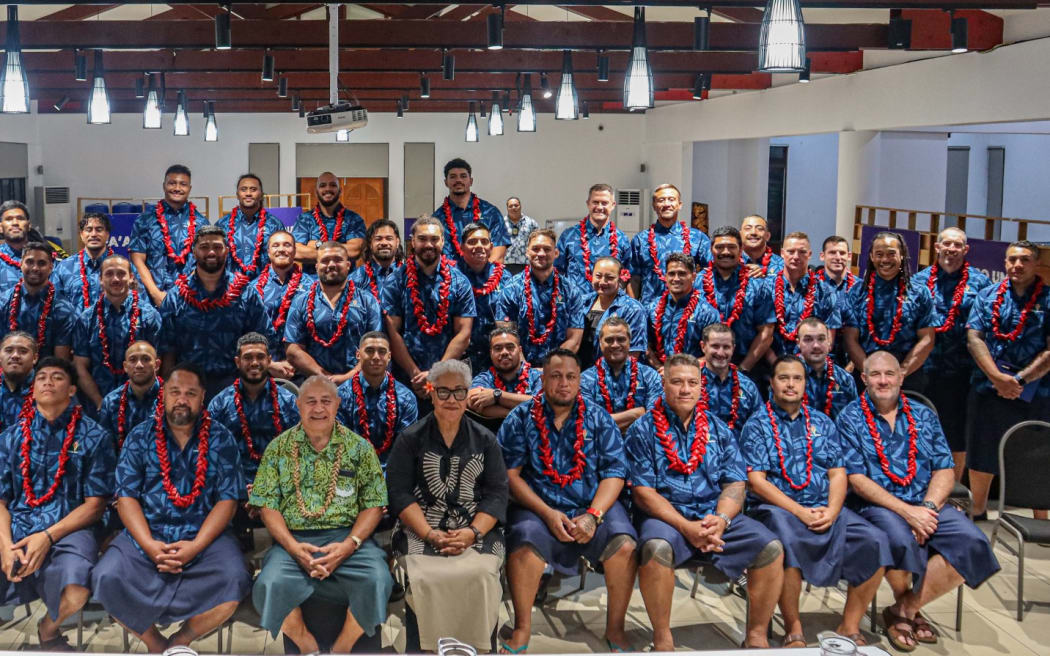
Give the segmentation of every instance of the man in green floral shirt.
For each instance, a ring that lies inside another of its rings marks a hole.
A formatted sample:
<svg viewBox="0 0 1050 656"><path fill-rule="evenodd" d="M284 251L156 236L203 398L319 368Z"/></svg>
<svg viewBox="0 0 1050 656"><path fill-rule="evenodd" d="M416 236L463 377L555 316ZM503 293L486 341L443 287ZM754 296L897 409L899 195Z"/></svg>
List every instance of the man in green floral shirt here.
<svg viewBox="0 0 1050 656"><path fill-rule="evenodd" d="M393 585L383 552L371 538L387 504L387 491L379 460L370 442L335 422L340 401L336 386L323 376L312 376L303 383L297 403L302 422L274 439L265 450L252 489L249 503L261 508L262 519L276 543L267 554L253 590L253 602L261 617L261 625L275 636L281 630L304 654L319 651L318 643L305 624L300 605L315 594L327 602L348 605L344 627L330 650L334 653L348 653L363 632L371 636L386 617L386 605Z"/></svg>

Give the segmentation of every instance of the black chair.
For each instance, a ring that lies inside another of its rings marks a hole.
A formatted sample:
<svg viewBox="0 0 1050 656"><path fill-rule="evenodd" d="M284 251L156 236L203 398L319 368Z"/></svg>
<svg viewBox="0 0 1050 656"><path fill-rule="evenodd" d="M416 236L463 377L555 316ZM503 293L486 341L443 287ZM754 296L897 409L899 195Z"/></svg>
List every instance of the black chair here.
<svg viewBox="0 0 1050 656"><path fill-rule="evenodd" d="M1023 421L1006 430L999 445L999 476L1000 488L998 504L998 518L992 532L991 543L994 548L1000 526L1015 537L1018 544L1016 552L1004 544L1007 550L1018 555L1017 618L1019 622L1023 620L1023 596L1025 543L1050 543L1050 521L1026 517L1005 511L1006 505L1023 508L1047 508L1050 504L1050 478L1045 474L1050 466L1050 423L1039 421Z"/></svg>

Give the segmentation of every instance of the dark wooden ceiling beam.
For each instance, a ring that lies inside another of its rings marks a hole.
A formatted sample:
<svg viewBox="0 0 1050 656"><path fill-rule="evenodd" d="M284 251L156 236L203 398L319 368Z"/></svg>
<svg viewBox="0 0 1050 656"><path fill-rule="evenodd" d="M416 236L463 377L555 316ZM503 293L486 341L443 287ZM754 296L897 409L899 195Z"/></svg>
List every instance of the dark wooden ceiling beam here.
<svg viewBox="0 0 1050 656"><path fill-rule="evenodd" d="M799 0L802 8L891 9L1034 9L1047 0ZM515 4L543 5L602 6L617 6L627 8L643 6L698 8L698 0L520 0ZM288 3L280 2L269 9L272 17L288 12L292 15L301 14L323 5L319 3ZM756 8L756 0L716 0L716 7L733 7ZM76 5L88 5L97 4L96 0L75 0L64 2L45 0L33 4ZM448 0L414 0L405 4L422 5L449 5ZM156 4L151 0L133 0L123 4ZM171 5L194 4L198 2L175 1L165 3Z"/></svg>

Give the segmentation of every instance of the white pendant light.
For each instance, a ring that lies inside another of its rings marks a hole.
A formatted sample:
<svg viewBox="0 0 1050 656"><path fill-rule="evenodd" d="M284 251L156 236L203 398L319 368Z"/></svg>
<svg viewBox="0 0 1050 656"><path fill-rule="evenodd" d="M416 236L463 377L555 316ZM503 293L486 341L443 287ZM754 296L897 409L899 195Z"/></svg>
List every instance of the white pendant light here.
<svg viewBox="0 0 1050 656"><path fill-rule="evenodd" d="M801 73L805 66L805 44L804 25L799 0L768 0L761 24L759 51L759 70L765 72Z"/></svg>
<svg viewBox="0 0 1050 656"><path fill-rule="evenodd" d="M109 124L111 120L111 109L104 78L103 55L102 50L94 50L94 62L93 81L87 108L87 120L89 124Z"/></svg>
<svg viewBox="0 0 1050 656"><path fill-rule="evenodd" d="M654 106L654 94L652 70L648 57L645 26L645 9L635 7L634 30L632 49L625 77L624 102L625 107L630 110L644 110Z"/></svg>
<svg viewBox="0 0 1050 656"><path fill-rule="evenodd" d="M174 136L188 136L190 132L186 96L184 90L178 92L178 98L173 130Z"/></svg>
<svg viewBox="0 0 1050 656"><path fill-rule="evenodd" d="M520 106L518 115L517 128L518 132L536 132L536 115L532 100L531 79L531 74L525 74L524 78L523 91L520 100Z"/></svg>
<svg viewBox="0 0 1050 656"><path fill-rule="evenodd" d="M502 115L502 108L500 102L499 91L492 91L492 103L489 115L488 124L488 132L489 136L496 136L503 135L504 131L504 123Z"/></svg>
<svg viewBox="0 0 1050 656"><path fill-rule="evenodd" d="M204 140L207 142L214 142L218 140L218 130L216 118L214 112L214 108L212 100L205 103L207 117L204 132Z"/></svg>
<svg viewBox="0 0 1050 656"><path fill-rule="evenodd" d="M160 129L162 126L162 111L160 107L158 91L155 84L154 74L150 73L149 78L148 89L143 114L143 128L148 129Z"/></svg>
<svg viewBox="0 0 1050 656"><path fill-rule="evenodd" d="M563 62L561 79L555 105L555 118L559 120L576 120L579 115L579 97L574 84L571 53L566 49L563 53Z"/></svg>
<svg viewBox="0 0 1050 656"><path fill-rule="evenodd" d="M479 141L479 133L477 119L475 113L475 104L473 100L469 104L469 109L468 118L465 131L465 141L474 143Z"/></svg>
<svg viewBox="0 0 1050 656"><path fill-rule="evenodd" d="M25 69L22 59L17 5L8 5L6 44L6 54L4 66L0 78L0 112L7 113L29 113L29 87Z"/></svg>

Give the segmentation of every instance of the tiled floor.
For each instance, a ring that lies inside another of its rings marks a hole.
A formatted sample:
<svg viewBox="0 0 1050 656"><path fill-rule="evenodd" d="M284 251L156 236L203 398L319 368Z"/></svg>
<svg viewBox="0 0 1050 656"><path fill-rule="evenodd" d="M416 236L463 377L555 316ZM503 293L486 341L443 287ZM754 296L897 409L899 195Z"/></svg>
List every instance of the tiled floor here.
<svg viewBox="0 0 1050 656"><path fill-rule="evenodd" d="M922 647L914 653L959 656L980 656L1006 654L1022 656L1044 656L1050 652L1050 548L1028 545L1024 582L1026 602L1024 622L1016 622L1017 559L1000 544L995 549L1003 570L975 592L965 589L962 633L954 632L956 596L954 592L932 603L926 613L942 634L940 644ZM605 593L600 576L591 574L584 592L572 593L579 579L566 579L550 601L533 612L534 635L529 650L533 653L562 653L607 651L603 640ZM678 647L691 650L726 649L739 642L744 614L744 601L736 596L726 596L724 587L700 588L695 600L689 596L693 575L680 571L672 617L672 625ZM813 644L817 632L834 628L845 597L837 589L816 589L803 595L802 610L807 637ZM233 654L283 654L283 642L240 622L233 626ZM124 652L120 627L89 615L84 627L84 650L96 652ZM0 628L0 649L30 649L37 643L35 628L44 607L35 602L30 618ZM649 643L648 619L639 593L636 588L627 617L630 634L637 650ZM403 649L402 606L391 605L391 617L383 630L383 645ZM218 644L212 635L193 646L202 652L214 653ZM879 596L881 603L891 599L888 586L884 583ZM504 625L509 619L509 604L504 604L500 617ZM71 625L66 634L75 644L77 629ZM877 636L882 647L894 653L881 633ZM131 651L144 652L142 644L132 640ZM15 609L15 618L24 617L24 608ZM782 632L774 619L774 632L778 637ZM986 531L991 531L992 522L981 524Z"/></svg>

